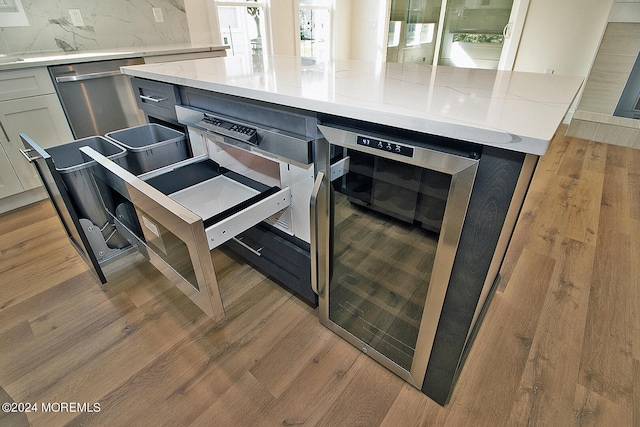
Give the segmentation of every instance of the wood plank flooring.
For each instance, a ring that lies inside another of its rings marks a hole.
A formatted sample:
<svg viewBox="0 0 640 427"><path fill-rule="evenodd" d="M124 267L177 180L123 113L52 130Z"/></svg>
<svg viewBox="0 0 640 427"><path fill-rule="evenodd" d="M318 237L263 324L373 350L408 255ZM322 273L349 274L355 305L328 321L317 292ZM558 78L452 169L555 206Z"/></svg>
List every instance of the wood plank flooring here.
<svg viewBox="0 0 640 427"><path fill-rule="evenodd" d="M108 268L109 284L100 285L67 241L48 201L0 216L0 400L33 403L74 402L99 403L100 412L34 412L26 414L0 414L0 426L191 426L470 426L640 426L640 150L566 137L562 127L538 166L501 271L502 279L448 406L442 408L319 324L315 310L270 280L242 265L242 273L228 269L237 284L223 290L229 323L218 328L142 258L117 262ZM229 266L243 261L219 252L215 262Z"/></svg>

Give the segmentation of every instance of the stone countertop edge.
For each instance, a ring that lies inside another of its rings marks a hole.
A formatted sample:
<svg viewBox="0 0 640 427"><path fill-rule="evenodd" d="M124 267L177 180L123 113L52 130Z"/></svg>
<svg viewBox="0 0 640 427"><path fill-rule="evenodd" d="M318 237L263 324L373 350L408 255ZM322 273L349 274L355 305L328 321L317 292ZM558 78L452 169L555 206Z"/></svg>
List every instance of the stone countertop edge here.
<svg viewBox="0 0 640 427"><path fill-rule="evenodd" d="M245 75L195 74L184 71L205 60L178 61L170 63L122 67L123 73L132 76L221 93L320 113L324 113L426 133L539 156L544 155L557 129L561 124L583 81L581 77L560 76L547 80L555 85L568 85L561 99L549 103L525 99L522 115L519 119L522 123L510 123L506 118L496 122L483 121L484 110L479 112L480 119L468 121L462 120L457 116L442 117L435 114L405 107L400 101L386 102L353 102L348 93L336 93L332 99L303 95L287 88L275 90L263 81L269 78L265 73L255 72ZM521 80L547 78L535 73L500 71L502 78L512 75ZM467 73L490 75L491 70L467 69ZM487 97L490 101L511 98L511 92L505 96L503 92L495 100L493 94ZM482 87L470 90L475 94L469 94L469 99L486 89ZM448 80L446 88L457 90L455 81ZM538 122L531 122L540 112L544 109L543 117L538 117ZM347 61L359 68L358 61ZM532 115L527 117L527 109L532 110ZM232 57L214 59L232 60ZM340 71L342 75L346 71L343 66ZM269 71L277 75L278 69ZM466 79L463 84L468 85L470 79ZM414 80L416 74L410 74ZM507 118L513 118L510 112ZM505 104L507 110L511 105Z"/></svg>
<svg viewBox="0 0 640 427"><path fill-rule="evenodd" d="M51 52L39 54L12 54L5 57L0 57L0 71L22 69L84 62L88 62L117 59L124 59L138 57L148 57L165 55L210 52L225 50L230 47L226 45L198 44L180 44L176 45L150 46L144 46L125 48L103 49L91 51L57 52Z"/></svg>

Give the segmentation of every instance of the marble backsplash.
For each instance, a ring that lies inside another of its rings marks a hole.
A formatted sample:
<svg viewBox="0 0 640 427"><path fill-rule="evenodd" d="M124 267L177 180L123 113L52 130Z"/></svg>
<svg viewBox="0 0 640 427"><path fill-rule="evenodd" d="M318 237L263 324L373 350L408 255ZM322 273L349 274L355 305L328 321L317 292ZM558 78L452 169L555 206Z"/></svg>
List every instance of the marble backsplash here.
<svg viewBox="0 0 640 427"><path fill-rule="evenodd" d="M30 26L0 28L0 54L15 55L19 54L82 51L101 49L180 44L190 42L189 30L183 0L22 0L22 4L29 21ZM84 26L77 27L72 24L69 9L79 9L82 15ZM164 22L159 23L155 22L152 8L161 8Z"/></svg>

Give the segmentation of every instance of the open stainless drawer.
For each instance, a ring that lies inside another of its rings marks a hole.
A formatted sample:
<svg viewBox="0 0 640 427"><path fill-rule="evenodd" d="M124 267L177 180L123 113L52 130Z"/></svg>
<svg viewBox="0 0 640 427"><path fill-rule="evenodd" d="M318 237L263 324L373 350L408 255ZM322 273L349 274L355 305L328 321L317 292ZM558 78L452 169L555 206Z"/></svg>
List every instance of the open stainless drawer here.
<svg viewBox="0 0 640 427"><path fill-rule="evenodd" d="M242 232L289 206L291 199L289 188L270 187L231 171L227 170L205 157L197 157L158 171L144 180L134 175L91 148L85 147L80 150L98 164L93 170L95 178L101 180L123 198L113 214L117 227L123 227L134 240L148 250L149 260L187 296L217 323L224 320L225 315L210 251ZM129 220L121 213L135 210L134 221ZM136 219L140 227L131 226Z"/></svg>

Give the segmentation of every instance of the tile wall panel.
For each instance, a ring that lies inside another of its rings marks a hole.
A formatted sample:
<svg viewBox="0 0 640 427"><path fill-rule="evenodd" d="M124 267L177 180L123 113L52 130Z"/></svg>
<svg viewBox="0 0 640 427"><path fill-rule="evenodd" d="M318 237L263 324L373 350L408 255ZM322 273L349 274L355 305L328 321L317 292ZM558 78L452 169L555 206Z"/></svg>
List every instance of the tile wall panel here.
<svg viewBox="0 0 640 427"><path fill-rule="evenodd" d="M41 53L79 51L140 46L152 46L189 43L190 39L185 9L184 0L154 0L153 2L124 0L57 0L21 0L30 25L26 27L10 27L0 29L0 53L9 54ZM72 24L68 9L80 9L85 26L77 27ZM152 7L162 8L164 22L156 23L153 16Z"/></svg>

